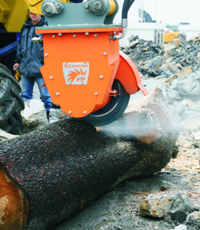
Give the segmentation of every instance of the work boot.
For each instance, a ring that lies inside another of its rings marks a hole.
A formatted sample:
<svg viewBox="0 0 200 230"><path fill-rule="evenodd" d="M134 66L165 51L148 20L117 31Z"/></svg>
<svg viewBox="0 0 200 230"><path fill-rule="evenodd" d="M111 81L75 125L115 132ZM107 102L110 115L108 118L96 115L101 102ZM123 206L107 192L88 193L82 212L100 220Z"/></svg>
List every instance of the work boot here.
<svg viewBox="0 0 200 230"><path fill-rule="evenodd" d="M52 102L52 108L59 109L60 109L60 106L57 104L53 104Z"/></svg>
<svg viewBox="0 0 200 230"><path fill-rule="evenodd" d="M46 111L46 115L48 122L49 120L50 111Z"/></svg>

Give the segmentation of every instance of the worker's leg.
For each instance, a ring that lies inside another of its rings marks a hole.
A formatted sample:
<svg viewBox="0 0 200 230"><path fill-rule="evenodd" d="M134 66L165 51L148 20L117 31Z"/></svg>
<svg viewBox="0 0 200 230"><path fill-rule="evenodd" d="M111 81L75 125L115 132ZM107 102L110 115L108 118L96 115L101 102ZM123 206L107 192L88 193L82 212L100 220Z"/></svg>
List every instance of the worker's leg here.
<svg viewBox="0 0 200 230"><path fill-rule="evenodd" d="M40 98L44 104L46 111L49 112L51 107L52 107L52 101L46 86L42 87L41 87L44 83L44 81L42 77L35 78L36 81L40 92Z"/></svg>
<svg viewBox="0 0 200 230"><path fill-rule="evenodd" d="M33 93L34 79L30 77L26 77L22 76L21 79L21 84L20 82L21 88L21 96L24 102L25 101L31 99L33 99Z"/></svg>

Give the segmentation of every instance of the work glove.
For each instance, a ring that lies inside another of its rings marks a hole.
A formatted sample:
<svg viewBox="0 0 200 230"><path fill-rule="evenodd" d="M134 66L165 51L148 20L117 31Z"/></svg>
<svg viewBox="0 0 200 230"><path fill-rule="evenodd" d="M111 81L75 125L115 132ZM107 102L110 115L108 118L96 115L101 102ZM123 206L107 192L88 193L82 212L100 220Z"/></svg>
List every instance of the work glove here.
<svg viewBox="0 0 200 230"><path fill-rule="evenodd" d="M15 78L19 83L21 79L21 76L18 70L16 70L15 77Z"/></svg>

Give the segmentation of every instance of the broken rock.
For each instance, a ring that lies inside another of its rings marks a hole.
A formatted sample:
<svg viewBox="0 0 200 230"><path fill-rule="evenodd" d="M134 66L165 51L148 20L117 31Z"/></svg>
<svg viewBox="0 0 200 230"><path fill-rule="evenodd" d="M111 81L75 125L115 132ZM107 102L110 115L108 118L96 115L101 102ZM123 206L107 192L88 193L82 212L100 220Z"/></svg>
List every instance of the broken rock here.
<svg viewBox="0 0 200 230"><path fill-rule="evenodd" d="M186 220L186 224L191 227L191 229L199 230L200 228L200 212L198 211L194 211L196 212L193 212L187 216Z"/></svg>
<svg viewBox="0 0 200 230"><path fill-rule="evenodd" d="M180 194L175 195L171 194L164 193L156 196L155 195L153 196L149 195L145 200L142 200L140 205L139 210L140 215L144 216L148 216L156 218L164 218L170 215L172 219L178 221L179 223L183 223L186 219L186 216L197 209L185 194L182 195Z"/></svg>
<svg viewBox="0 0 200 230"><path fill-rule="evenodd" d="M173 200L170 210L170 214L172 219L178 221L180 223L184 223L185 219L186 221L186 216L190 213L194 211L195 211L196 208L195 207L190 200L186 194L182 195L178 193L174 199Z"/></svg>
<svg viewBox="0 0 200 230"><path fill-rule="evenodd" d="M155 198L151 199L147 198L147 199L142 201L140 207L139 206L139 211L140 215L145 216L150 216L156 218L164 218L169 215L171 205L173 201L173 197L160 197L160 200L159 198Z"/></svg>

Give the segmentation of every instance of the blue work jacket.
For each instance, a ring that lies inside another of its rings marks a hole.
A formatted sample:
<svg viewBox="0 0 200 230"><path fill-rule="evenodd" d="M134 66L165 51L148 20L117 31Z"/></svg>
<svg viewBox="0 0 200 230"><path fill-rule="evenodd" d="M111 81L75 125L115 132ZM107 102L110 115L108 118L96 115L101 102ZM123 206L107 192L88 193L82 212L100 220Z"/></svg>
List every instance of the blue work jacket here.
<svg viewBox="0 0 200 230"><path fill-rule="evenodd" d="M37 27L47 25L47 22L44 16L41 16L41 18L39 22L35 25L33 25L31 19L28 19L23 26L21 30L21 34L18 45L15 63L19 63L19 72L22 76L29 77L42 77L40 70L40 69L44 64L43 48L43 44L38 44L31 41L32 38L38 36L42 36L42 34L35 34L35 27Z"/></svg>

